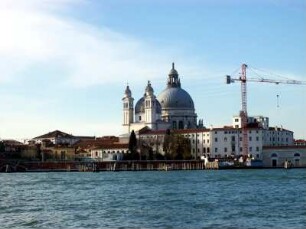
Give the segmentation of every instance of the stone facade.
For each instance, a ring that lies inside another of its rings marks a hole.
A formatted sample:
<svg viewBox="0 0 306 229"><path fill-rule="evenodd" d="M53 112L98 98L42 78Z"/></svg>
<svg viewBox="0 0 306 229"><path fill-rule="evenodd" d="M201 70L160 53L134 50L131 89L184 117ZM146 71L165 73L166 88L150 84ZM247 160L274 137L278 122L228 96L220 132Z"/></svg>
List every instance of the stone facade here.
<svg viewBox="0 0 306 229"><path fill-rule="evenodd" d="M264 167L284 167L284 165L286 161L290 163L293 167L306 167L306 146L275 146L273 147L264 147L262 152L263 158L263 163Z"/></svg>

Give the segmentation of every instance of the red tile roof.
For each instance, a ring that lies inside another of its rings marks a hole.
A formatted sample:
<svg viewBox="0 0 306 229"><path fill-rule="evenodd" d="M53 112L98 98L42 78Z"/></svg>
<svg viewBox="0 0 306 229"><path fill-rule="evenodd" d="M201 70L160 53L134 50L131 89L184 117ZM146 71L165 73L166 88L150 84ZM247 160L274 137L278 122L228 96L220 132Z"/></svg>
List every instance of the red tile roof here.
<svg viewBox="0 0 306 229"><path fill-rule="evenodd" d="M301 139L297 139L293 141L296 143L306 143L306 140Z"/></svg>

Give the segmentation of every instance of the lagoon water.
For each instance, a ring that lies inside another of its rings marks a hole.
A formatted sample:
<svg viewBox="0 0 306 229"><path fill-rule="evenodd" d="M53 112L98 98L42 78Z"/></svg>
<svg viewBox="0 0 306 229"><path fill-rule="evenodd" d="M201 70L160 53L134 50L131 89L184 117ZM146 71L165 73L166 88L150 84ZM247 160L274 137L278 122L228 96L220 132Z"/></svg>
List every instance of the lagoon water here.
<svg viewBox="0 0 306 229"><path fill-rule="evenodd" d="M306 169L294 169L288 170L276 169L274 170L226 170L214 171L120 172L80 173L22 173L0 174L0 228L162 228L306 228Z"/></svg>

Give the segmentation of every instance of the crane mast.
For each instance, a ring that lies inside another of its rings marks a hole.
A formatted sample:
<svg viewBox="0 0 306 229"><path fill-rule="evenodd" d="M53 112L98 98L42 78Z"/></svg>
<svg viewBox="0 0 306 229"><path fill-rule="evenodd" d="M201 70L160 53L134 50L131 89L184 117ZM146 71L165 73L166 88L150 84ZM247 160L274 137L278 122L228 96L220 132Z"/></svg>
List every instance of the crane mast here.
<svg viewBox="0 0 306 229"><path fill-rule="evenodd" d="M241 84L241 99L242 105L240 113L241 122L242 134L242 155L246 157L248 154L248 136L247 125L248 121L247 108L247 89L246 80L247 82L246 73L247 64L242 64L241 69L241 74L240 78Z"/></svg>

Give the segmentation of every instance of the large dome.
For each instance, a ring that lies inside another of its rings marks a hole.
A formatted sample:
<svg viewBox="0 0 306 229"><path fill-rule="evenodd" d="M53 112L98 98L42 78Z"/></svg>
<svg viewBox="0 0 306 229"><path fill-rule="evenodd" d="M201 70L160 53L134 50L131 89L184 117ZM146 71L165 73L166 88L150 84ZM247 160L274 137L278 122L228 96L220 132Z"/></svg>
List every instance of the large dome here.
<svg viewBox="0 0 306 229"><path fill-rule="evenodd" d="M192 99L190 95L186 91L179 87L168 87L163 91L159 94L157 98L161 105L162 109L190 109L194 110L194 104Z"/></svg>

